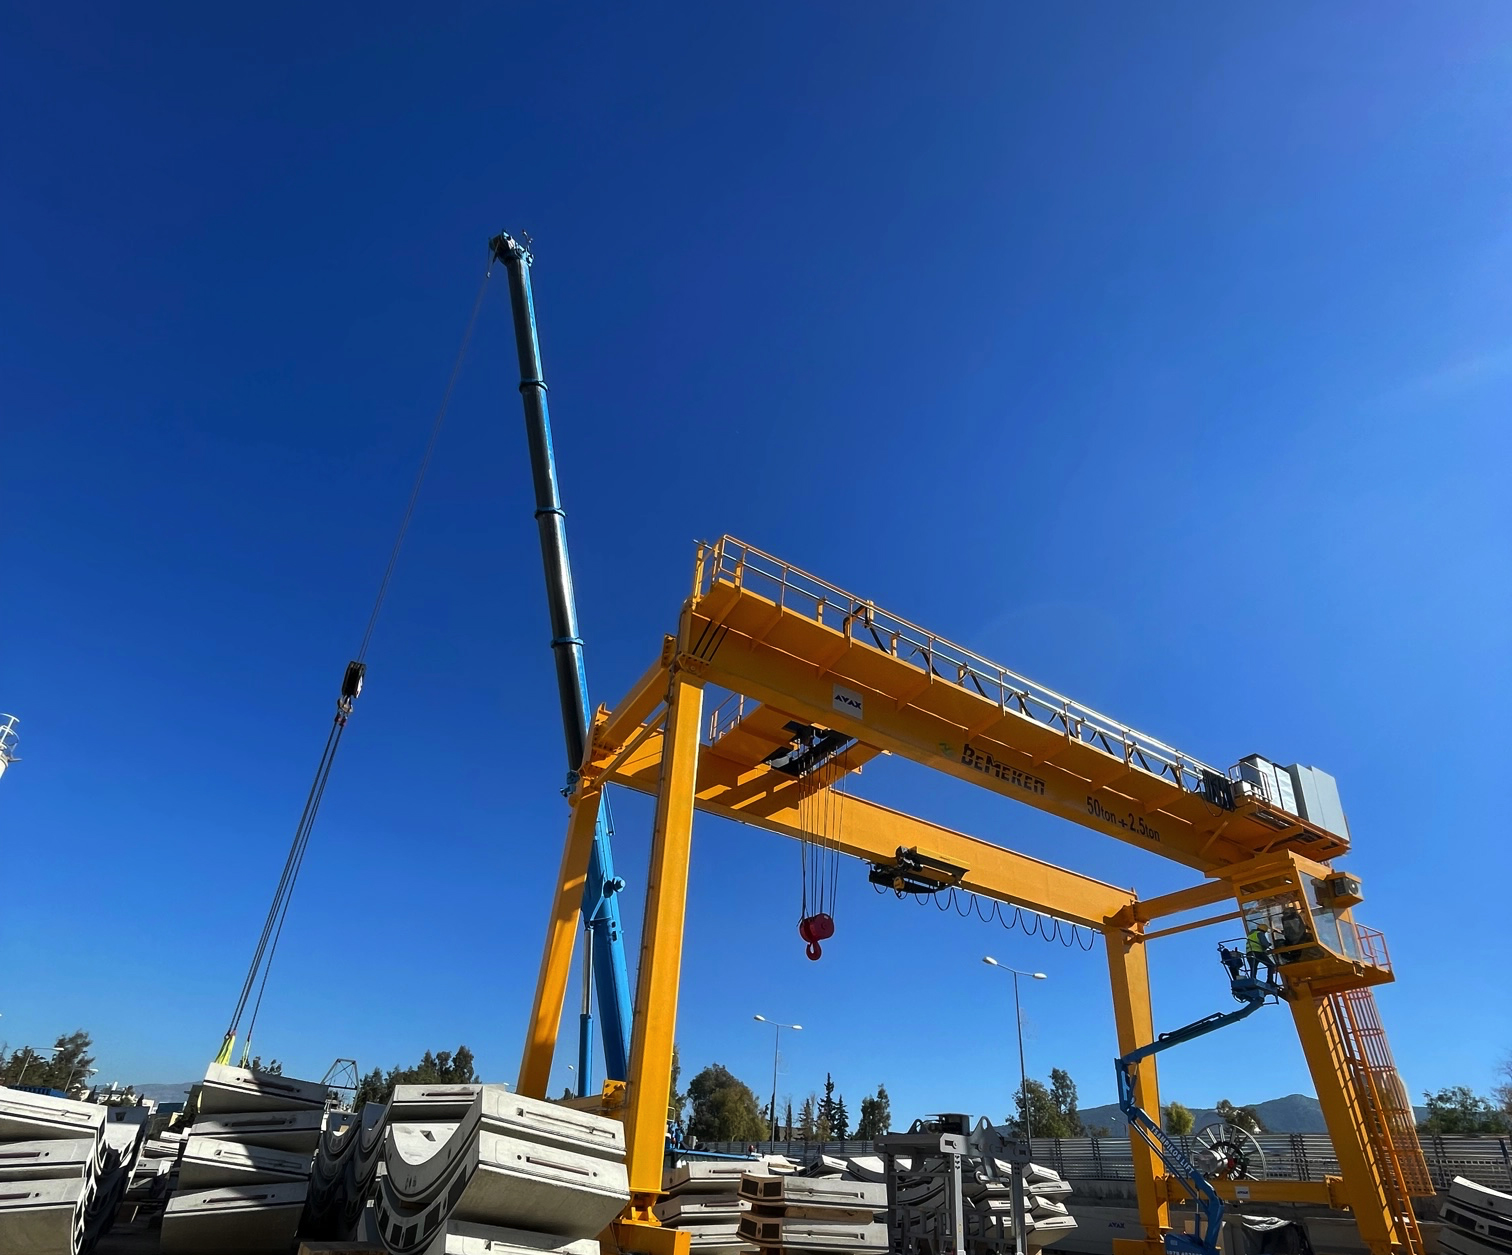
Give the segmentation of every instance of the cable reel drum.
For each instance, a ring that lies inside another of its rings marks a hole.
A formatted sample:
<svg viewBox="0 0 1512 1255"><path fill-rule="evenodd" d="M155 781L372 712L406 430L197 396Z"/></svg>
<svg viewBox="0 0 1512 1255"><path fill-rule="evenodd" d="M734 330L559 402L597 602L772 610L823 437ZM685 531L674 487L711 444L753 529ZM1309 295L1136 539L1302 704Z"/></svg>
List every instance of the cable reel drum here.
<svg viewBox="0 0 1512 1255"><path fill-rule="evenodd" d="M1261 1179L1265 1174L1265 1157L1258 1141L1248 1130L1227 1121L1217 1121L1204 1126L1194 1135L1191 1159L1204 1175L1214 1179L1230 1180Z"/></svg>

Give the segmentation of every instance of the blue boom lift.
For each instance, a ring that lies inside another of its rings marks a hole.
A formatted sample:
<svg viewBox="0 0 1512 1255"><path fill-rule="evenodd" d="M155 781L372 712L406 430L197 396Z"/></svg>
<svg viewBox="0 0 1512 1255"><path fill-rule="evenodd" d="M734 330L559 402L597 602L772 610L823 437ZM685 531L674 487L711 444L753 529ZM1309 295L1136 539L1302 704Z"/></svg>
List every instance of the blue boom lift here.
<svg viewBox="0 0 1512 1255"><path fill-rule="evenodd" d="M567 752L567 791L571 791L586 748L591 713L567 543L564 512L559 495L529 269L534 259L526 247L502 231L490 241L491 255L505 266L509 279L512 315L521 377L520 386L535 493L536 511L552 630L552 644ZM586 945L577 1071L578 1095L592 1093L592 991L596 985L603 1024L603 1052L608 1079L627 1078L632 1006L617 897L625 882L614 875L610 823L605 806L599 812L581 911L590 944Z"/></svg>
<svg viewBox="0 0 1512 1255"><path fill-rule="evenodd" d="M1243 1004L1236 1011L1214 1014L1186 1026L1161 1035L1154 1041L1115 1060L1119 1106L1130 1126L1160 1157L1169 1172L1186 1184L1189 1196L1199 1207L1192 1236L1168 1231L1163 1241L1168 1255L1218 1255L1224 1203L1184 1149L1135 1100L1135 1068L1142 1060L1245 1019L1271 999L1286 996L1286 990L1272 979L1264 981L1241 972L1237 954L1220 946L1220 955L1229 974L1233 996Z"/></svg>

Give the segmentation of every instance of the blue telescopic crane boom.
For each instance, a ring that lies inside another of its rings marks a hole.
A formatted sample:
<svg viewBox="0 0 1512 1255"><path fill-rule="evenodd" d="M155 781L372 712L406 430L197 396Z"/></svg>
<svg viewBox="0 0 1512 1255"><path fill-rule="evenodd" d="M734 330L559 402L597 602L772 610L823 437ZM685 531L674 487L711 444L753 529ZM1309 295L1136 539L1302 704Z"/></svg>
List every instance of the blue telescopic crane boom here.
<svg viewBox="0 0 1512 1255"><path fill-rule="evenodd" d="M531 252L503 231L490 241L491 254L506 266L521 379L520 385L534 486L535 503L552 631L552 645L565 735L569 791L573 786L586 749L591 717L582 641L579 635L563 508L558 490L547 401L530 278ZM604 807L599 811L581 911L588 936L577 1071L579 1095L592 1093L592 1020L590 990L596 986L602 1022L603 1052L608 1078L620 1080L627 1078L632 1005L616 894L625 883L614 876L610 831Z"/></svg>

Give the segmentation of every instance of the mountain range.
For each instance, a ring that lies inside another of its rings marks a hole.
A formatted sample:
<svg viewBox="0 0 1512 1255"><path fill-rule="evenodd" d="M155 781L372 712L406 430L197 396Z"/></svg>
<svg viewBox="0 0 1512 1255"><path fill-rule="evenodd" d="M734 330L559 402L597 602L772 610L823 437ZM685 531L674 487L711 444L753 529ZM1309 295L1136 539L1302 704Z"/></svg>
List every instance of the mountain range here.
<svg viewBox="0 0 1512 1255"><path fill-rule="evenodd" d="M1266 1132L1281 1133L1327 1133L1327 1128L1320 1105L1316 1097L1300 1093L1252 1104ZM1079 1111L1084 1124L1089 1128L1100 1126L1107 1127L1112 1135L1126 1136L1128 1123L1115 1103ZM1214 1109L1192 1107L1195 1120L1194 1131L1220 1119ZM1414 1107L1415 1118L1420 1122L1428 1117L1426 1108Z"/></svg>

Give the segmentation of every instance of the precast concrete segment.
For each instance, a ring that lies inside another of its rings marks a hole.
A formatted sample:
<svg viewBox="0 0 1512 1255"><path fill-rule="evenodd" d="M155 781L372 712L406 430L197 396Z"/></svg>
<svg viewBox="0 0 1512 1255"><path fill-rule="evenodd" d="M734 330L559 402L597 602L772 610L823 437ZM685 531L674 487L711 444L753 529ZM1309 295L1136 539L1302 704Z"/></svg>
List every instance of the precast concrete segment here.
<svg viewBox="0 0 1512 1255"><path fill-rule="evenodd" d="M875 1211L886 1206L886 1185L834 1178L817 1178L798 1175L772 1176L746 1174L742 1179L739 1192L741 1197L766 1206L826 1206Z"/></svg>
<svg viewBox="0 0 1512 1255"><path fill-rule="evenodd" d="M391 1124L387 1129L384 1163L390 1188L396 1201L411 1210L423 1209L433 1201L449 1179L452 1168L474 1151L480 1115L476 1102L468 1113L470 1118L464 1123L428 1122Z"/></svg>
<svg viewBox="0 0 1512 1255"><path fill-rule="evenodd" d="M886 1222L886 1208L857 1208L817 1205L807 1206L799 1204L771 1205L754 1204L749 1214L769 1218L779 1218L791 1221L805 1221L828 1224L866 1224L876 1221Z"/></svg>
<svg viewBox="0 0 1512 1255"><path fill-rule="evenodd" d="M169 1202L163 1218L160 1248L164 1255L248 1255L263 1252L285 1252L294 1242L307 1191L306 1181L249 1186L224 1187L202 1192L176 1194Z"/></svg>
<svg viewBox="0 0 1512 1255"><path fill-rule="evenodd" d="M78 1177L66 1179L9 1182L0 1193L0 1251L22 1255L76 1255L82 1245L84 1212L92 1195L93 1179Z"/></svg>
<svg viewBox="0 0 1512 1255"><path fill-rule="evenodd" d="M593 1239L565 1239L559 1236L503 1227L486 1226L464 1221L447 1222L443 1238L432 1248L430 1255L599 1255L599 1243Z"/></svg>
<svg viewBox="0 0 1512 1255"><path fill-rule="evenodd" d="M347 1158L355 1151L358 1142L356 1117L352 1113L327 1112L324 1118L322 1131L311 1169L311 1192L330 1188L344 1176Z"/></svg>
<svg viewBox="0 0 1512 1255"><path fill-rule="evenodd" d="M0 1142L58 1139L98 1138L105 1123L107 1110L104 1106L6 1088L0 1088Z"/></svg>
<svg viewBox="0 0 1512 1255"><path fill-rule="evenodd" d="M818 1223L806 1220L791 1220L775 1217L759 1217L752 1214L741 1218L738 1234L745 1241L762 1248L778 1247L784 1250L801 1250L867 1252L882 1252L888 1250L888 1226L884 1223Z"/></svg>
<svg viewBox="0 0 1512 1255"><path fill-rule="evenodd" d="M1479 1184L1460 1175L1452 1179L1448 1194L1450 1199L1512 1222L1512 1195Z"/></svg>
<svg viewBox="0 0 1512 1255"><path fill-rule="evenodd" d="M100 1145L92 1138L70 1139L50 1139L0 1144L0 1183L48 1178L54 1179L87 1177L95 1171Z"/></svg>
<svg viewBox="0 0 1512 1255"><path fill-rule="evenodd" d="M185 1148L179 1169L179 1190L186 1192L204 1191L226 1186L244 1186L306 1180L311 1173L311 1160L306 1154L241 1143L221 1138L191 1136Z"/></svg>
<svg viewBox="0 0 1512 1255"><path fill-rule="evenodd" d="M85 1216L84 1248L89 1251L113 1226L121 1204L131 1183L145 1139L150 1113L147 1108L111 1108L103 1132L101 1146L105 1167L96 1182L96 1191Z"/></svg>
<svg viewBox="0 0 1512 1255"><path fill-rule="evenodd" d="M1078 1222L1069 1215L1036 1219L1032 1229L1025 1235L1030 1249L1041 1249L1063 1239L1070 1233L1078 1229Z"/></svg>
<svg viewBox="0 0 1512 1255"><path fill-rule="evenodd" d="M1468 1204L1451 1195L1440 1204L1440 1215L1445 1224L1453 1226L1467 1234L1501 1245L1507 1252L1512 1252L1512 1219Z"/></svg>
<svg viewBox="0 0 1512 1255"><path fill-rule="evenodd" d="M196 1136L223 1138L251 1145L296 1152L312 1156L321 1136L322 1111L317 1110L229 1114L195 1121L193 1128Z"/></svg>
<svg viewBox="0 0 1512 1255"><path fill-rule="evenodd" d="M847 1173L859 1181L885 1184L886 1178L885 1164L880 1156L861 1156L849 1158L846 1162Z"/></svg>
<svg viewBox="0 0 1512 1255"><path fill-rule="evenodd" d="M213 1063L209 1067L200 1088L198 1112L201 1117L268 1111L285 1111L307 1109L323 1112L327 1096L327 1088L319 1082L302 1081L277 1075Z"/></svg>
<svg viewBox="0 0 1512 1255"><path fill-rule="evenodd" d="M518 1138L492 1133L484 1126L471 1138L443 1175L432 1177L417 1171L415 1161L394 1155L399 1139L391 1140L386 1163L390 1171L381 1182L380 1223L385 1243L396 1255L424 1249L418 1242L433 1215L577 1237L596 1237L617 1217L630 1198L625 1165ZM422 1150L421 1140L409 1139L403 1148L412 1156ZM439 1138L430 1144L441 1153L449 1143ZM424 1187L408 1192L406 1185Z"/></svg>
<svg viewBox="0 0 1512 1255"><path fill-rule="evenodd" d="M384 1117L386 1123L393 1124L404 1122L441 1121L462 1122L476 1106L485 1086L469 1084L465 1085L401 1085L395 1087Z"/></svg>
<svg viewBox="0 0 1512 1255"><path fill-rule="evenodd" d="M692 1161L667 1169L663 1175L663 1191L670 1194L701 1193L739 1193L741 1179L756 1166L752 1161Z"/></svg>
<svg viewBox="0 0 1512 1255"><path fill-rule="evenodd" d="M595 1114L516 1094L501 1086L486 1086L482 1093L482 1116L485 1127L496 1133L517 1137L581 1154L616 1162L624 1161L626 1146L623 1122Z"/></svg>
<svg viewBox="0 0 1512 1255"><path fill-rule="evenodd" d="M299 1231L303 1238L325 1241L345 1241L348 1235L346 1182L348 1165L358 1146L360 1125L359 1116L348 1112L326 1112L322 1132L311 1169L309 1189ZM353 1222L359 1209L353 1209Z"/></svg>
<svg viewBox="0 0 1512 1255"><path fill-rule="evenodd" d="M696 1250L708 1255L721 1251L727 1255L755 1255L756 1247L742 1241L739 1236L739 1221L731 1221L726 1223L713 1223L679 1226L677 1231L688 1234L690 1250Z"/></svg>
<svg viewBox="0 0 1512 1255"><path fill-rule="evenodd" d="M1498 1243L1491 1243L1449 1226L1444 1226L1439 1233L1440 1248L1444 1255L1505 1255L1506 1247Z"/></svg>
<svg viewBox="0 0 1512 1255"><path fill-rule="evenodd" d="M695 1193L674 1196L657 1203L652 1213L665 1224L680 1228L723 1221L737 1221L743 1212L750 1209L750 1203L733 1193L704 1194Z"/></svg>

